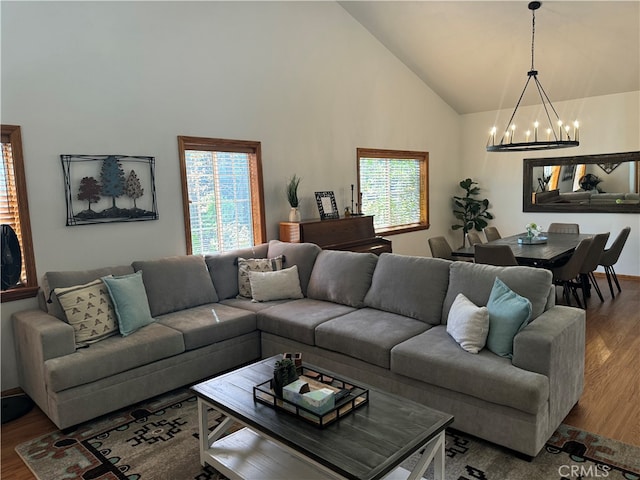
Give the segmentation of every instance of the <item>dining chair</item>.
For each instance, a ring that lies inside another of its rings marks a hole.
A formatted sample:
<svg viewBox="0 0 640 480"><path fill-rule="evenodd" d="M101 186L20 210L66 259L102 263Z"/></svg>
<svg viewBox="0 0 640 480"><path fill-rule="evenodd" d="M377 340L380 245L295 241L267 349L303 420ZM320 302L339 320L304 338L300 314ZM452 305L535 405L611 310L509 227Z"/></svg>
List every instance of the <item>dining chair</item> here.
<svg viewBox="0 0 640 480"><path fill-rule="evenodd" d="M579 228L579 224L571 223L551 223L549 226L547 231L550 233L571 233L578 234L580 233Z"/></svg>
<svg viewBox="0 0 640 480"><path fill-rule="evenodd" d="M481 244L484 243L481 238L479 232L475 231L470 231L466 234L469 245L469 246L473 246L477 244Z"/></svg>
<svg viewBox="0 0 640 480"><path fill-rule="evenodd" d="M630 233L631 228L627 226L628 227L623 228L609 248L604 250L599 260L598 265L604 267L605 272L612 298L615 298L614 290L612 284L612 277L620 293L621 289L617 276L613 267L617 262L624 246Z"/></svg>
<svg viewBox="0 0 640 480"><path fill-rule="evenodd" d="M448 242L444 236L436 236L428 239L429 246L432 254L432 257L437 258L441 258L449 260L455 260L453 256L451 247Z"/></svg>
<svg viewBox="0 0 640 480"><path fill-rule="evenodd" d="M489 242L502 238L497 228L493 226L488 226L484 228L484 233L488 243Z"/></svg>
<svg viewBox="0 0 640 480"><path fill-rule="evenodd" d="M589 296L589 286L591 283L602 303L604 300L602 294L593 272L598 268L598 264L610 234L609 232L595 235L592 239L591 244L580 270L580 277L583 293L583 299Z"/></svg>
<svg viewBox="0 0 640 480"><path fill-rule="evenodd" d="M592 237L581 240L580 242L566 263L560 266L551 269L553 276L553 284L563 287L563 296L570 307L571 305L571 295L573 294L578 306L582 307L580 300L577 293L577 288L583 285L577 281L579 276L582 265L592 242ZM583 301L584 299L586 308L586 300L583 295Z"/></svg>
<svg viewBox="0 0 640 480"><path fill-rule="evenodd" d="M498 245L476 244L474 247L474 255L475 263L487 264L499 266L514 266L518 265L517 261L509 245Z"/></svg>

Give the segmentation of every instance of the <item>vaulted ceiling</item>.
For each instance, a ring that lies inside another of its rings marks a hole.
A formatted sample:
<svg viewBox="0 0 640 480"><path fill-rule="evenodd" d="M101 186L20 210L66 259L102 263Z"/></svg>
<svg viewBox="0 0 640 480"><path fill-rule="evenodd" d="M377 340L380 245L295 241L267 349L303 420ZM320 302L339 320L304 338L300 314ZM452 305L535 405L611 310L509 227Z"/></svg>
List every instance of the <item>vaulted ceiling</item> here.
<svg viewBox="0 0 640 480"><path fill-rule="evenodd" d="M494 110L514 107L527 79L527 73L531 68L532 15L526 1L342 1L341 6L460 114ZM554 103L565 100L640 90L640 1L554 1L548 0L535 13L535 48L534 65L544 89ZM541 103L531 87L523 100L522 105Z"/></svg>

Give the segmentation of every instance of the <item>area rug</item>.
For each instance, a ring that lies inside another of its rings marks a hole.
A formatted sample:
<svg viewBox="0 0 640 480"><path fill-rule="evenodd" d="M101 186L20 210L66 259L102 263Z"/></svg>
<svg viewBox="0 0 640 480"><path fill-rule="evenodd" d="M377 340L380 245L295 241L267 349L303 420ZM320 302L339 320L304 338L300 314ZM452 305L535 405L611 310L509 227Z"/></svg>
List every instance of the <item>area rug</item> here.
<svg viewBox="0 0 640 480"><path fill-rule="evenodd" d="M223 480L223 476L210 467L202 468L199 463L197 400L188 389L181 389L81 425L72 430L54 432L16 446L16 451L39 480L86 479L113 480ZM446 431L446 480L542 480L546 479L571 480L594 479L598 478L640 480L640 448L618 442L567 426L562 424L537 457L530 461L520 458L513 452L468 435L452 430ZM409 469L416 460L412 457L402 465ZM433 478L432 470L428 470L424 478Z"/></svg>

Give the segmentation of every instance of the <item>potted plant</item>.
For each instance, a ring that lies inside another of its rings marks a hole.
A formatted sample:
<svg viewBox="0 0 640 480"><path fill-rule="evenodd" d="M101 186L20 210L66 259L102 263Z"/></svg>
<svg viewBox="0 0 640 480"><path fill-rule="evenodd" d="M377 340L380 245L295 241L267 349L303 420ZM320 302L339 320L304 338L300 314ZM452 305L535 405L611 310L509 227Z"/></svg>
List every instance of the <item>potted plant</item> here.
<svg viewBox="0 0 640 480"><path fill-rule="evenodd" d="M291 208L289 215L289 222L296 222L300 221L299 204L298 193L297 195L298 188L301 178L294 174L288 182L286 186L286 191L287 199Z"/></svg>
<svg viewBox="0 0 640 480"><path fill-rule="evenodd" d="M286 358L276 362L274 368L272 384L272 388L278 396L282 397L283 393L283 387L293 382L299 378L294 361L288 358Z"/></svg>
<svg viewBox="0 0 640 480"><path fill-rule="evenodd" d="M453 211L455 218L461 222L451 226L453 230L463 229L463 242L462 247L466 247L466 234L473 229L481 231L488 225L487 221L494 218L492 214L487 211L490 202L486 199L480 200L474 197L480 194L480 189L475 185L479 184L468 178L459 183L460 187L466 192L464 197L460 196L454 196L454 209Z"/></svg>

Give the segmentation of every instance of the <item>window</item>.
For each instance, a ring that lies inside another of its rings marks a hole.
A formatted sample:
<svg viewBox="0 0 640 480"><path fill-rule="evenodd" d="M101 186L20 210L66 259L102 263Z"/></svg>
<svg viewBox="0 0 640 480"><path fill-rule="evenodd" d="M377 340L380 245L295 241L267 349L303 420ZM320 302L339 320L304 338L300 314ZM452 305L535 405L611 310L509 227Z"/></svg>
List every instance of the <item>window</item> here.
<svg viewBox="0 0 640 480"><path fill-rule="evenodd" d="M376 233L385 235L409 232L428 228L428 152L422 152L369 149L357 148L358 196L361 200L361 212L374 215L374 225Z"/></svg>
<svg viewBox="0 0 640 480"><path fill-rule="evenodd" d="M261 143L257 142L178 136L181 167L186 244L188 254L202 254L219 252L256 245L266 241L261 160Z"/></svg>
<svg viewBox="0 0 640 480"><path fill-rule="evenodd" d="M1 301L3 302L27 298L35 296L38 290L32 241L22 151L21 131L19 126L1 125L1 138L3 165L0 175L0 224L9 224L16 233L21 249L21 266L20 279L17 285L1 292Z"/></svg>

